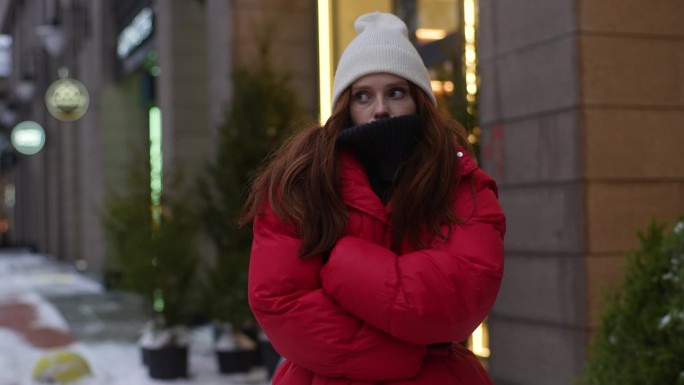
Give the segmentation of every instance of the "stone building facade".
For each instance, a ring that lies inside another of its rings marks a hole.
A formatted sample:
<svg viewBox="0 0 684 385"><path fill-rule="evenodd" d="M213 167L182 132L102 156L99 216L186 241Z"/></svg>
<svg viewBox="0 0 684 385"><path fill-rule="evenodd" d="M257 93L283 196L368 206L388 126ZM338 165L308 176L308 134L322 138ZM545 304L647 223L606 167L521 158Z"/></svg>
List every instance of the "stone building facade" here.
<svg viewBox="0 0 684 385"><path fill-rule="evenodd" d="M684 3L678 0L648 1L588 0L530 1L480 0L481 123L483 128L484 167L497 179L509 226L506 242L506 269L501 294L489 319L492 355L490 370L498 385L538 385L569 384L586 360L586 348L596 324L603 288L619 282L622 263L627 252L639 246L635 231L644 229L652 219L671 224L684 212L684 103L684 25L679 21L684 15Z"/></svg>

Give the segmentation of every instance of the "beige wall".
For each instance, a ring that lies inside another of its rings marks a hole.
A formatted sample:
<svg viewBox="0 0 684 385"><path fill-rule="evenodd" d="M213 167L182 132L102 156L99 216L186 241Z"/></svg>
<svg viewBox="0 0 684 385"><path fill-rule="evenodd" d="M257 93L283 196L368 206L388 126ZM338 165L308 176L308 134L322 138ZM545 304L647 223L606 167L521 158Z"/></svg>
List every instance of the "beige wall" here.
<svg viewBox="0 0 684 385"><path fill-rule="evenodd" d="M585 324L584 229L580 122L578 60L575 5L572 0L545 2L531 1L480 0L479 64L481 73L480 100L483 166L499 183L500 199L508 218L506 241L506 267L500 295L490 317L490 372L497 384L542 385L570 384L570 378L581 369L584 358Z"/></svg>
<svg viewBox="0 0 684 385"><path fill-rule="evenodd" d="M233 25L233 55L235 64L248 64L255 54L254 34L255 28L271 24L274 29L273 61L285 71L289 71L293 76L293 87L298 92L300 103L311 117L318 116L318 88L316 12L315 2L310 0L233 0L233 13L232 17Z"/></svg>
<svg viewBox="0 0 684 385"><path fill-rule="evenodd" d="M615 0L597 1L581 0L578 4L580 36L578 43L580 56L583 150L586 201L584 206L587 217L586 270L589 283L588 300L588 322L594 326L600 311L599 294L604 286L615 283L626 253L639 245L634 232L645 228L652 219L671 223L684 212L684 109L684 25L680 20L684 15L684 3L678 0L653 2L635 0L621 1Z"/></svg>
<svg viewBox="0 0 684 385"><path fill-rule="evenodd" d="M490 318L491 346L490 372L498 385L541 385L570 384L584 366L587 346L600 306L600 298L606 285L618 283L625 254L637 246L636 230L645 228L651 219L671 222L684 212L684 156L681 150L684 135L684 25L678 21L684 13L684 3L678 0L654 2L642 0L561 0L552 2L491 0L480 0L480 23L481 115L483 131L483 167L497 179L509 227L506 240L506 270L500 295Z"/></svg>

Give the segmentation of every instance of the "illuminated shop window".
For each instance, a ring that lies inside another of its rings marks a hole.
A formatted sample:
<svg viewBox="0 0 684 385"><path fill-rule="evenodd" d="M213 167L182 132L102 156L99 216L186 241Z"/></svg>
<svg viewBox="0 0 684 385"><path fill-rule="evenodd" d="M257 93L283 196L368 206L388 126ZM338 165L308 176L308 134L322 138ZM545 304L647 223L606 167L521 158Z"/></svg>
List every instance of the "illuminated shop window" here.
<svg viewBox="0 0 684 385"><path fill-rule="evenodd" d="M330 9L330 0L318 0L317 8L318 12L317 16L318 32L319 71L319 118L322 124L326 121L331 114L332 84L333 78L332 49L331 14Z"/></svg>
<svg viewBox="0 0 684 385"><path fill-rule="evenodd" d="M432 86L440 107L446 109L460 121L468 130L470 143L477 146L479 142L480 131L478 119L477 98L478 83L476 42L477 20L477 0L417 0L417 17L416 40L417 46L429 69L432 80Z"/></svg>
<svg viewBox="0 0 684 385"><path fill-rule="evenodd" d="M481 324L478 327L471 335L468 340L468 348L477 356L484 359L488 358L490 356L489 341L488 325L486 321Z"/></svg>
<svg viewBox="0 0 684 385"><path fill-rule="evenodd" d="M417 17L417 28L415 32L418 45L444 39L448 34L456 32L461 24L460 19L461 12L458 5L459 1L455 0L418 0L416 5Z"/></svg>

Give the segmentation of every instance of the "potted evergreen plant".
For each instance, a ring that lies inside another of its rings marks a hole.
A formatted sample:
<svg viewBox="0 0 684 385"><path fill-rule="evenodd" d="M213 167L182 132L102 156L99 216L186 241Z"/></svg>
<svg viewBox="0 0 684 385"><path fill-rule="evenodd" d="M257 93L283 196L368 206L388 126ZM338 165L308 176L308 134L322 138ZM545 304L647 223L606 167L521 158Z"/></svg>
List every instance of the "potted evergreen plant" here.
<svg viewBox="0 0 684 385"><path fill-rule="evenodd" d="M116 267L121 274L120 289L139 294L149 310L150 320L140 340L143 361L148 367L150 377L157 379L170 379L187 376L189 335L184 326L192 312L192 291L198 259L195 241L197 222L190 198L181 194L179 184L173 186L173 191L163 191L157 204L152 204L149 179L149 170L137 164L129 169L126 189L110 193L106 199L104 212L102 218L107 248L108 265Z"/></svg>
<svg viewBox="0 0 684 385"><path fill-rule="evenodd" d="M641 247L628 255L623 272L623 279L620 286L609 291L606 297L605 310L601 316L598 329L589 351L589 358L585 372L576 381L576 385L622 385L661 384L684 385L684 217L683 216L670 232L663 225L651 224L645 232L639 234Z"/></svg>
<svg viewBox="0 0 684 385"><path fill-rule="evenodd" d="M216 257L205 267L207 312L217 324L224 325L218 329L232 333L220 333L217 344L218 358L233 359L234 363L219 363L221 370L249 370L246 362L251 361L253 365L261 361L260 356L254 359L253 342L246 342L245 334L249 335L253 341L259 333L258 328L251 328L251 332L243 333L246 325L256 325L247 302L247 275L249 255L252 240L251 229L237 228L236 220L241 210L245 192L251 175L267 156L285 137L302 117L295 92L290 84L290 74L274 68L270 53L272 32L257 33L257 55L248 66L237 66L233 74L233 97L217 139L218 145L215 158L207 165L206 173L198 181L203 228L214 246ZM278 356L267 341L261 341L260 345L265 348L270 374L274 368Z"/></svg>

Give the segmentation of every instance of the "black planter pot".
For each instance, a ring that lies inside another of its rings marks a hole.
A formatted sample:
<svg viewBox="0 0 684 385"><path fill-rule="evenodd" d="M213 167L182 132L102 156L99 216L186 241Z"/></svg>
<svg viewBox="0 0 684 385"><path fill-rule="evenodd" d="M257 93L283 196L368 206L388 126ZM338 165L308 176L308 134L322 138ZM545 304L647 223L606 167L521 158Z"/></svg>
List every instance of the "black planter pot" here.
<svg viewBox="0 0 684 385"><path fill-rule="evenodd" d="M144 347L141 347L141 360L143 365L146 366L148 365L149 357L148 359L149 353L149 349Z"/></svg>
<svg viewBox="0 0 684 385"><path fill-rule="evenodd" d="M154 379L169 380L179 378L188 378L187 370L188 366L188 347L166 347L157 349L143 349L143 359L147 359L148 372L150 377Z"/></svg>
<svg viewBox="0 0 684 385"><path fill-rule="evenodd" d="M272 378L278 366L281 356L276 351L273 347L271 343L267 341L259 341L259 350L261 354L262 361L268 372L270 378Z"/></svg>
<svg viewBox="0 0 684 385"><path fill-rule="evenodd" d="M250 366L253 367L257 367L264 366L262 355L260 347L257 347L259 348L250 351Z"/></svg>
<svg viewBox="0 0 684 385"><path fill-rule="evenodd" d="M216 355L220 373L225 374L230 374L245 373L249 371L252 365L253 359L253 351L247 350L235 350L231 351L216 351Z"/></svg>

